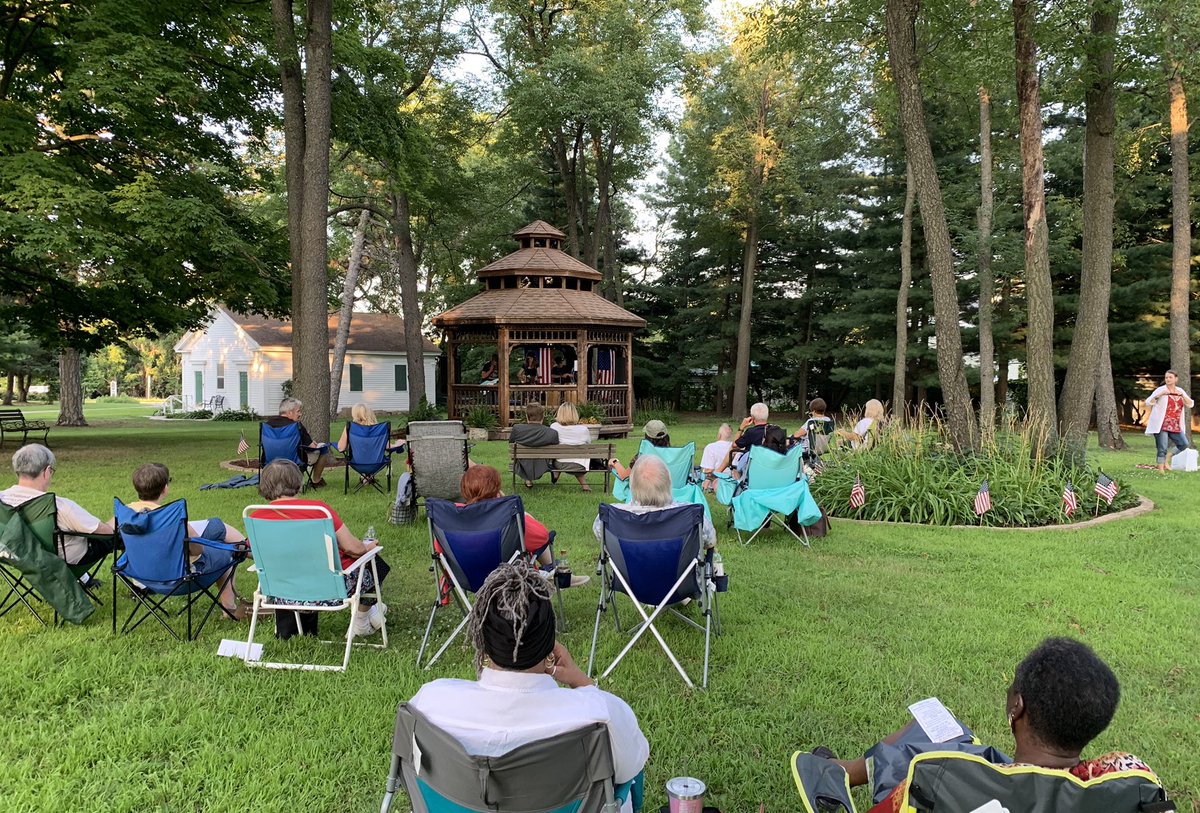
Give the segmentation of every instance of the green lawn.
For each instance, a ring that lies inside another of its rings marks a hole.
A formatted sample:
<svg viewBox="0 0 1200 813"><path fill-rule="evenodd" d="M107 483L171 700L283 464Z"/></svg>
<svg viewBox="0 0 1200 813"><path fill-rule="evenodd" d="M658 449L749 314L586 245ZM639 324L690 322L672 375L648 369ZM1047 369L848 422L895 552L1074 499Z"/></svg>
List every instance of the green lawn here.
<svg viewBox="0 0 1200 813"><path fill-rule="evenodd" d="M1128 437L1135 451L1101 456L1105 469L1158 504L1152 514L1087 530L1027 533L835 524L833 534L806 552L777 530L744 549L722 534L731 591L722 597L725 636L715 641L709 691L688 691L650 639L642 642L605 685L631 703L651 743L646 809L658 809L667 778L687 773L709 782L711 800L727 812L800 809L786 762L792 750L824 743L843 754L859 752L905 720L908 703L936 694L987 742L1010 748L1003 703L1014 665L1043 636L1071 634L1088 642L1116 669L1125 693L1115 721L1089 752L1133 751L1155 767L1183 810L1200 811L1200 546L1197 542L1196 476L1136 471L1134 463L1152 461L1151 443L1140 435ZM107 606L81 628L43 629L15 612L0 620L0 695L5 699L5 732L0 751L0 796L5 810L247 810L376 811L387 772L394 706L433 676L471 677L469 653L455 646L429 674L415 669L414 660L432 592L425 526L387 526L388 497L366 493L345 497L332 486L322 494L359 534L374 523L394 570L385 587L392 643L389 651L358 650L345 675L252 671L214 655L220 637L244 637L246 626L214 621L199 642L180 645L150 626L118 639L111 636ZM172 467L172 496L187 498L193 519L218 514L233 522L257 495L247 490L199 492L198 485L230 476L217 463L234 457L240 430L254 443L255 424L154 422L136 416L146 408L105 409L99 405L87 409L92 428L52 430L50 438L60 461L54 488L107 518L113 497L132 498L128 475L141 461L158 460ZM590 531L599 494L582 495L574 483L546 484L520 491L529 511L555 529L577 572L590 572L597 548ZM568 593L566 646L586 662L597 595L595 584ZM663 628L687 667L700 667L702 638L669 621ZM675 443L711 440L717 421L696 419L670 429ZM504 469L506 445L493 441L475 446L473 458ZM601 629L599 658L613 658L621 641L609 622ZM240 574L240 590L250 593L254 577ZM299 654L318 648L308 642L292 645ZM637 444L620 442L623 459Z"/></svg>

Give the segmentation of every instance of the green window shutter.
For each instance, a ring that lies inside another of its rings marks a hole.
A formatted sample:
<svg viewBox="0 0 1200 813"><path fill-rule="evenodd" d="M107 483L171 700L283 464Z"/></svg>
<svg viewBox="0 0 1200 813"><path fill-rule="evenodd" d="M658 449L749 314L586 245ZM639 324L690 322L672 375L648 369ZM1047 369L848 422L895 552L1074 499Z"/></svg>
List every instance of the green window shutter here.
<svg viewBox="0 0 1200 813"><path fill-rule="evenodd" d="M239 405L242 410L248 409L248 372L244 371L239 371L238 375L239 379Z"/></svg>
<svg viewBox="0 0 1200 813"><path fill-rule="evenodd" d="M362 384L362 365L356 364L349 364L349 376L350 384L349 388L351 392L361 392L363 387Z"/></svg>
<svg viewBox="0 0 1200 813"><path fill-rule="evenodd" d="M198 370L194 372L195 392L195 400L198 408L204 402L203 391L203 372Z"/></svg>
<svg viewBox="0 0 1200 813"><path fill-rule="evenodd" d="M404 364L397 364L394 366L395 386L395 391L400 392L407 391L407 366Z"/></svg>

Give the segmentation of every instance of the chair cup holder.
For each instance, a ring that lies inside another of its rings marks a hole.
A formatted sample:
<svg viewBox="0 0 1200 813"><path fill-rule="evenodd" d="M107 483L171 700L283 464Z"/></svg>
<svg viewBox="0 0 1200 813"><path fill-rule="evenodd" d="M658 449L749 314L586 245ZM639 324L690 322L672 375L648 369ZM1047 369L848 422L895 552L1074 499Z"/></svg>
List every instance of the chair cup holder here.
<svg viewBox="0 0 1200 813"><path fill-rule="evenodd" d="M556 585L558 589L568 589L571 585L572 574L569 572L556 571L554 576Z"/></svg>
<svg viewBox="0 0 1200 813"><path fill-rule="evenodd" d="M721 593L727 592L729 588L729 575L721 575L719 576L714 576L713 580L716 592Z"/></svg>

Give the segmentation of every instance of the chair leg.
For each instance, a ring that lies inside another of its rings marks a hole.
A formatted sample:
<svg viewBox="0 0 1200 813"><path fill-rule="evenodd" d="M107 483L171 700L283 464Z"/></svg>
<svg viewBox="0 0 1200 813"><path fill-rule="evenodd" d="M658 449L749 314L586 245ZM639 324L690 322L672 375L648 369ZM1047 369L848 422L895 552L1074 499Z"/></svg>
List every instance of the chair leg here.
<svg viewBox="0 0 1200 813"><path fill-rule="evenodd" d="M386 791L381 804L380 813L389 813L395 793L400 787L399 774L400 776L400 758L393 754L390 768L386 783Z"/></svg>
<svg viewBox="0 0 1200 813"><path fill-rule="evenodd" d="M600 587L600 596L596 613L588 665L586 673L589 678L592 678L594 661L598 638L598 633L601 617L606 608L606 600L605 595L604 580L602 575L602 583Z"/></svg>
<svg viewBox="0 0 1200 813"><path fill-rule="evenodd" d="M251 621L245 651L243 657L243 661L248 664L251 662L251 651L253 646L254 640L262 597L256 589L254 594ZM297 623L297 630L301 626Z"/></svg>
<svg viewBox="0 0 1200 813"><path fill-rule="evenodd" d="M462 631L468 622L470 616L467 612L457 626L424 668L427 670L440 658Z"/></svg>
<svg viewBox="0 0 1200 813"><path fill-rule="evenodd" d="M421 665L421 659L423 656L440 602L440 590L439 595L435 599L422 640L418 653L416 662L419 669Z"/></svg>
<svg viewBox="0 0 1200 813"><path fill-rule="evenodd" d="M376 562L374 558L370 563L371 571L373 576L374 590L374 596L377 602L382 604L382 598L380 580L378 576ZM386 614L383 618L383 624L380 630L383 649L388 647Z"/></svg>

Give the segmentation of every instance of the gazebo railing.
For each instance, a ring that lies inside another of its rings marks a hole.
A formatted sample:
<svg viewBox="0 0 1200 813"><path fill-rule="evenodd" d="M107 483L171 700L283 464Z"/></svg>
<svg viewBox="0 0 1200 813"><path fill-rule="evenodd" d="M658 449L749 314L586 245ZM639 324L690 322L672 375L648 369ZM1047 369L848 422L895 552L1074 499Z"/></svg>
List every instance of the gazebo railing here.
<svg viewBox="0 0 1200 813"><path fill-rule="evenodd" d="M588 401L603 407L606 419L613 423L628 423L633 419L628 398L628 388L623 384L618 385L588 385Z"/></svg>

